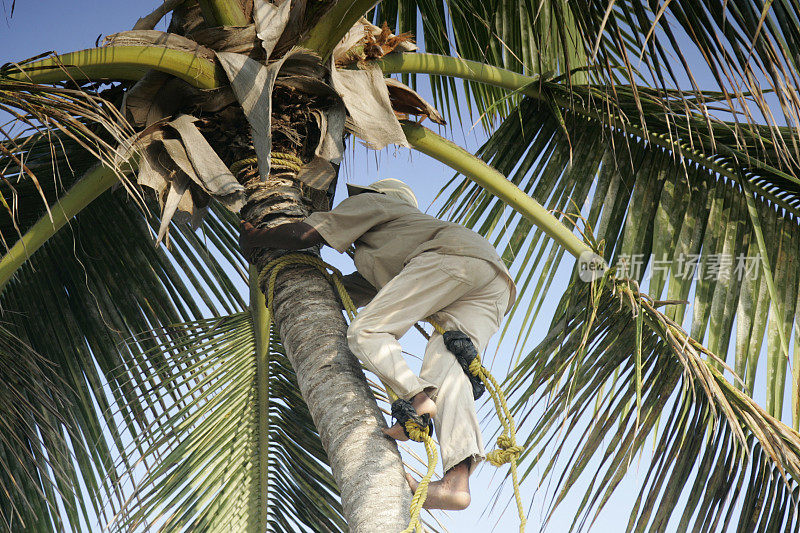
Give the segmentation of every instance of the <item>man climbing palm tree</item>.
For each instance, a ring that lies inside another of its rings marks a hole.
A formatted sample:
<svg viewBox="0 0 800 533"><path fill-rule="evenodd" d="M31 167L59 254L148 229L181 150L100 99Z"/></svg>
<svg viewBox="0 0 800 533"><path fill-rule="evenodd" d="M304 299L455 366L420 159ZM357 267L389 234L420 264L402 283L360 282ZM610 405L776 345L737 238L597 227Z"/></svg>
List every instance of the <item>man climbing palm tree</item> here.
<svg viewBox="0 0 800 533"><path fill-rule="evenodd" d="M515 287L508 272L492 246L481 236L457 224L442 221L418 211L416 197L408 186L399 180L385 179L365 187L349 186L350 196L330 212L316 212L304 220L261 230L244 222L241 240L243 253L248 257L253 248L265 247L292 250L326 244L342 253L355 244L354 263L363 280L361 287L377 287L378 291L348 328L348 345L370 371L379 376L400 398L391 407L399 422L383 432L397 440L408 440L408 435L402 423L409 414L425 423L433 418L442 452L445 476L430 485L425 507L458 510L466 508L470 502L468 478L485 455L473 401L483 392L480 381L466 373L469 363L497 330L504 314L510 310L515 298ZM402 356L398 339L415 323L429 317L448 331L444 335L435 332L428 341L420 376L413 373ZM416 490L417 482L407 474L411 490Z"/></svg>

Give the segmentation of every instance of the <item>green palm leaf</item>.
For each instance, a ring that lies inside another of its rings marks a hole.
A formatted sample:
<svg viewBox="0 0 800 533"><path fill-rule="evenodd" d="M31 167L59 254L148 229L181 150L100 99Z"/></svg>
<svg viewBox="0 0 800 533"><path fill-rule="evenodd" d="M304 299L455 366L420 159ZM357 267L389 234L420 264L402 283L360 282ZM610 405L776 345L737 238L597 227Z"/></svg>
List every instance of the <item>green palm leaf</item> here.
<svg viewBox="0 0 800 533"><path fill-rule="evenodd" d="M533 1L527 0L516 2L505 0L387 0L377 5L372 16L373 21L379 25L385 22L398 32L410 32L418 38L428 53L451 55L477 61L528 75L554 76L569 73L586 65L586 55L577 33L576 23L569 2L562 0ZM462 108L466 107L471 115L473 108L484 117L487 127L494 116L506 116L514 107L515 99L509 100L505 91L476 82L465 82L464 87L468 106L455 105L451 110L451 103L457 102L459 92L457 82L431 75L430 79L436 104L446 109L450 117L454 111L461 119ZM586 78L583 72L577 71L572 78L577 83L584 83Z"/></svg>
<svg viewBox="0 0 800 533"><path fill-rule="evenodd" d="M0 238L5 252L41 218L50 216L50 207L83 175L93 166L97 164L97 158L75 141L55 131L51 131L48 136L34 134L15 140L10 155L0 156L0 167L3 177L0 181L0 202L5 202L0 210ZM26 172L36 177L32 179Z"/></svg>
<svg viewBox="0 0 800 533"><path fill-rule="evenodd" d="M651 73L650 85L681 87L684 74L694 90L700 89L695 79L707 67L717 87L730 95L743 113L740 117L744 123L754 123L759 115L774 128L786 123L796 126L798 106L797 91L799 21L797 15L797 3L793 0L780 0L773 2L755 2L747 0L736 0L728 2L694 2L690 0L666 2L641 2L634 0L607 2L598 0L573 11L581 28L581 35L590 39L600 31L610 37L597 50L597 64L638 65L641 57L640 71ZM772 91L782 107L784 117L774 115L766 95ZM798 147L789 147L796 161ZM740 98L747 93L754 95L750 101ZM624 44L623 35L629 35L628 44ZM699 61L692 56L691 52L698 52Z"/></svg>
<svg viewBox="0 0 800 533"><path fill-rule="evenodd" d="M124 456L125 441L116 429L121 419L128 431L137 434L142 428L142 408L131 404L133 389L119 370L123 362L133 356L123 341L133 335L164 324L199 318L205 312L224 313L243 306L243 299L229 274L242 268L240 259L229 252L235 245L235 230L230 221L217 216L207 217L203 236L184 226L173 233L170 253L154 247L151 240L159 221L145 218L125 192L107 193L72 220L69 227L53 236L16 274L0 295L6 327L48 360L57 379L39 384L65 399L61 418L52 422L69 445L44 437L38 443L57 468L69 473L70 485L54 485L37 494L36 509L59 508L60 501L69 513L41 526L41 531L83 529L80 521L109 520L119 508L121 495L115 491L114 460ZM0 491L0 506L7 510L18 496ZM45 483L52 478L48 470L30 471L30 476ZM84 506L79 521L77 502ZM156 339L142 344L151 347Z"/></svg>
<svg viewBox="0 0 800 533"><path fill-rule="evenodd" d="M49 212L49 204L55 200L53 193L63 186L62 175L68 180L74 172L70 155L77 156L74 163L80 169L85 167L87 161L100 162L113 169L124 182L124 176L115 156L118 148L134 131L116 108L105 98L82 89L56 87L11 79L7 75L12 67L6 66L0 69L0 113L10 118L0 128L0 176L3 189L0 193L0 203L4 217L10 219L14 232L10 232L4 220L0 239L7 250L14 239L13 233L20 237L28 218L33 216L26 208L35 206L36 200L40 204L34 213Z"/></svg>
<svg viewBox="0 0 800 533"><path fill-rule="evenodd" d="M592 284L578 282L570 287L547 338L523 360L509 381L509 388L520 395L514 409L521 420L532 419L525 457L526 477L537 467L556 478L550 512L558 506L581 478L588 484L570 530L587 530L632 464L647 464L639 495L633 507L626 531L659 531L674 530L727 531L730 525L740 531L790 531L798 525L796 498L800 461L800 439L795 431L769 415L750 398L728 382L716 365L720 361L653 306L653 301L638 292L634 283L611 276ZM644 448L649 436L655 439L651 458Z"/></svg>
<svg viewBox="0 0 800 533"><path fill-rule="evenodd" d="M146 412L148 427L135 441L145 473L138 475L137 466L125 472L135 479L135 490L115 525L121 530L196 531L337 531L345 528L338 503L338 492L326 465L326 457L307 409L299 394L293 371L275 334L269 338L268 383L259 383L252 321L248 312L168 327L170 340L130 361L126 370L135 384L138 375L147 375L146 385L137 387L137 402ZM259 396L268 397L268 415L260 417ZM268 475L268 494L262 493L261 475ZM265 507L268 511L266 524L259 522ZM260 454L260 443L266 441L266 457Z"/></svg>
<svg viewBox="0 0 800 533"><path fill-rule="evenodd" d="M776 296L784 318L773 312L768 324L774 329L783 319L788 339L796 309L798 248L792 244L798 236L797 216L800 211L800 184L767 130L745 128L734 134L735 125L677 108L693 102L664 101L647 89L639 88L640 109L646 112L648 128L631 125L625 118L637 115L632 93L617 89L617 108L608 100L603 107L617 110L611 116L595 112L588 102L604 98L597 88L573 86L571 99L562 95L566 89L543 82L537 100L525 100L480 150L479 154L534 198L556 213L563 213L568 226L583 218L610 264L640 263L627 274L641 282L650 265L649 293L653 298L684 301L695 287L691 332L693 338L706 339L709 349L725 358L736 323L734 368L752 391L771 298L757 260L762 252L755 241L753 222L747 212L744 184L755 193L755 205L767 242L775 243L769 263L778 267L772 274L783 289ZM494 239L507 263L514 266L521 292L533 296L525 313L520 346L528 336L564 254L542 238L542 234L491 195L462 181L454 187L442 212ZM780 419L787 363L775 332L769 336L768 385L771 397L766 408ZM687 306L678 304L666 311L672 319L682 324ZM720 279L711 279L715 268L724 270ZM788 144L795 133L781 129ZM708 93L706 100L721 96Z"/></svg>
<svg viewBox="0 0 800 533"><path fill-rule="evenodd" d="M0 402L0 496L0 530L47 531L65 522L79 523L80 517L87 517L86 503L79 496L78 478L69 448L69 441L76 436L62 432L63 427L74 427L68 399L64 395L65 385L52 364L4 327L0 326ZM63 507L55 505L57 491Z"/></svg>
<svg viewBox="0 0 800 533"><path fill-rule="evenodd" d="M797 63L800 28L796 2L789 0L763 3L746 0L698 3L693 0L658 2L592 0L584 2L568 2L561 0L512 2L505 0L478 2L471 0L395 0L379 4L372 17L377 24L387 21L399 30L416 33L428 53L451 55L547 79L559 78L565 87L587 82L631 89L638 107L637 85L647 85L664 95L676 87L683 98L696 99L701 109L718 99L704 100L701 89L719 89L738 123L754 128L762 116L770 133L778 137L781 126L796 127L800 109L798 94ZM468 81L464 95L470 110L473 105L488 127L491 118L508 116L518 101L502 91ZM432 78L436 104L448 107L458 100L458 87L454 81ZM796 162L800 159L797 144L780 145L786 158ZM707 69L711 74L711 87L702 87L696 80ZM784 114L778 117L770 107L770 92L778 101ZM642 120L647 115L635 110Z"/></svg>

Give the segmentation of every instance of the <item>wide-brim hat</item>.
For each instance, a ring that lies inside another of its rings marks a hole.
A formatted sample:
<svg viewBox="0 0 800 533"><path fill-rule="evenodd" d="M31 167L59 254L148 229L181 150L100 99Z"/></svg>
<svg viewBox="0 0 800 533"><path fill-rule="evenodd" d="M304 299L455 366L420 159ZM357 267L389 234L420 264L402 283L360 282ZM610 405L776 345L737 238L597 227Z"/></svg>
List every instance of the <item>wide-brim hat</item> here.
<svg viewBox="0 0 800 533"><path fill-rule="evenodd" d="M416 208L418 205L417 199L410 187L400 180L392 178L380 180L365 186L352 184L347 184L347 188L349 196L353 196L365 192L374 192L384 194L388 196L402 201Z"/></svg>
<svg viewBox="0 0 800 533"><path fill-rule="evenodd" d="M354 196L366 192L378 192L368 186L364 186L347 183L346 185L348 193L348 196Z"/></svg>

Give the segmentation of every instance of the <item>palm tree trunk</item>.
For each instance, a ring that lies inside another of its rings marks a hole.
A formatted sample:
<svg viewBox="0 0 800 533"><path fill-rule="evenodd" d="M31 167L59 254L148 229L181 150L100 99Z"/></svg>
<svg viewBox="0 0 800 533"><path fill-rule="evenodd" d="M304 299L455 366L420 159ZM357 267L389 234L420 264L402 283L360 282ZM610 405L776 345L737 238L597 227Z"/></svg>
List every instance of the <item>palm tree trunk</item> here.
<svg viewBox="0 0 800 533"><path fill-rule="evenodd" d="M411 493L405 480L397 446L380 432L385 423L359 364L348 348L345 336L346 326L339 302L328 282L312 267L286 269L278 277L275 290L275 320L289 359L296 373L301 393L308 406L328 456L340 492L345 517L353 533L400 532L407 524Z"/></svg>

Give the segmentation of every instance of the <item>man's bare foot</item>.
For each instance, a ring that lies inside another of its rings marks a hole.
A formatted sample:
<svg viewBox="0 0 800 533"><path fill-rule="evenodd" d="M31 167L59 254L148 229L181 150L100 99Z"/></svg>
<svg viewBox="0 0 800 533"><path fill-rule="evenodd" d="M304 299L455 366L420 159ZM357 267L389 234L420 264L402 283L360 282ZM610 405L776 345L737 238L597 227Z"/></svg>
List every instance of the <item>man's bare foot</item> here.
<svg viewBox="0 0 800 533"><path fill-rule="evenodd" d="M432 419L436 414L436 405L427 394L423 391L414 396L411 400L411 402L418 415L429 414ZM405 441L409 440L408 436L406 435L403 427L398 422L389 428L381 430L384 434L399 441Z"/></svg>
<svg viewBox="0 0 800 533"><path fill-rule="evenodd" d="M463 510L469 506L471 499L469 490L459 490L452 485L454 485L446 476L442 480L431 482L428 487L427 497L422 507L428 509ZM406 478L411 490L415 492L419 483L411 475L407 473Z"/></svg>
<svg viewBox="0 0 800 533"><path fill-rule="evenodd" d="M429 509L462 510L469 506L471 499L469 487L469 482L471 459L467 458L446 471L442 479L429 484L427 497L423 507ZM411 475L406 474L406 479L412 491L416 491L419 484Z"/></svg>

